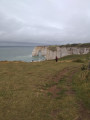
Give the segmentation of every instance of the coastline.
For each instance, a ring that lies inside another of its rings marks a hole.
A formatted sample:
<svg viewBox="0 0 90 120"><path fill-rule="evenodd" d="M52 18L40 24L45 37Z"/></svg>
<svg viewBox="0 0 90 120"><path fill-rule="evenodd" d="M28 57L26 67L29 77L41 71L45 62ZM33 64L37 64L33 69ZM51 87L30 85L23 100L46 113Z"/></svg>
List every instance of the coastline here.
<svg viewBox="0 0 90 120"><path fill-rule="evenodd" d="M42 62L47 60L43 60L33 61L28 62L26 61L10 61L6 60L4 61L0 61L0 63L29 63L38 62Z"/></svg>

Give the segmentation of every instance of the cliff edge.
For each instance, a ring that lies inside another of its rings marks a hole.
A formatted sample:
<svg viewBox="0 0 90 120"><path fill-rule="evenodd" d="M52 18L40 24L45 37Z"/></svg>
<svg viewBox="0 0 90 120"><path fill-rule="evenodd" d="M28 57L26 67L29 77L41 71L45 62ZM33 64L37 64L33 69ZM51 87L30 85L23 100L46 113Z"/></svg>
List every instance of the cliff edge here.
<svg viewBox="0 0 90 120"><path fill-rule="evenodd" d="M55 59L57 55L58 59L59 58L69 55L78 54L86 54L90 52L90 46L87 47L83 46L85 47L77 46L37 46L39 47L35 47L32 53L32 56L40 56L41 55L45 57L47 61L48 60Z"/></svg>

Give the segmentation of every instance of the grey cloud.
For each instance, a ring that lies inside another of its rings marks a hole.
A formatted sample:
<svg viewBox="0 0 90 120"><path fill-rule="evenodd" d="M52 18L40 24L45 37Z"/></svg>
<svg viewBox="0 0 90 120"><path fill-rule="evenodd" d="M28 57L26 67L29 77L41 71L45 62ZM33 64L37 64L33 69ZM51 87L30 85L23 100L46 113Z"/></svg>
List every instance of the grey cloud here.
<svg viewBox="0 0 90 120"><path fill-rule="evenodd" d="M54 42L54 41L58 42L65 41L66 43L73 42L90 42L90 37L89 33L90 29L90 0L74 0L76 1L68 0L23 0L14 0L12 1L8 0L0 0L0 40L22 41L26 41L43 42L47 42L49 41Z"/></svg>
<svg viewBox="0 0 90 120"><path fill-rule="evenodd" d="M12 32L17 30L21 28L22 26L22 24L18 21L17 20L12 18L12 19L5 18L7 17L5 16L0 13L0 31Z"/></svg>

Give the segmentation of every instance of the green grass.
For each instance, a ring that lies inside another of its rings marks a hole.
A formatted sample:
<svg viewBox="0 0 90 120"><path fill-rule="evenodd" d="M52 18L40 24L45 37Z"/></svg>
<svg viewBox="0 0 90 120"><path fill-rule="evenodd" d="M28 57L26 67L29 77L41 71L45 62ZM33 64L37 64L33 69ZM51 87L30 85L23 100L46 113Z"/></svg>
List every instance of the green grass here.
<svg viewBox="0 0 90 120"><path fill-rule="evenodd" d="M5 61L7 62L0 62L0 120L74 120L82 116L83 115L79 112L82 108L82 104L83 104L85 111L89 111L90 107L90 78L90 71L86 70L85 71L81 71L81 69L82 63L72 62L66 63L68 62L62 62L64 63L52 61L36 62L31 63L19 62L9 62ZM84 64L88 65L87 64L87 56L90 56L88 55L82 55L82 58L81 56L73 56L73 59L78 59L78 57L79 57L84 60ZM49 89L54 88L52 87L56 86L56 93L53 93L54 89L53 91L49 91ZM69 56L64 58L61 60L65 60L72 59L72 56ZM89 120L87 117L87 113L82 119L83 120ZM70 92L75 91L73 94ZM58 78L58 81L54 81L57 80Z"/></svg>
<svg viewBox="0 0 90 120"><path fill-rule="evenodd" d="M82 71L81 71L77 74L76 75L73 80L73 84L75 91L76 89L77 96L79 100L82 100L82 102L84 105L84 107L90 110L90 71L86 70Z"/></svg>
<svg viewBox="0 0 90 120"><path fill-rule="evenodd" d="M78 60L78 59L86 62L87 61L90 59L90 53L83 55L70 55L63 57L59 59L60 61L65 60Z"/></svg>

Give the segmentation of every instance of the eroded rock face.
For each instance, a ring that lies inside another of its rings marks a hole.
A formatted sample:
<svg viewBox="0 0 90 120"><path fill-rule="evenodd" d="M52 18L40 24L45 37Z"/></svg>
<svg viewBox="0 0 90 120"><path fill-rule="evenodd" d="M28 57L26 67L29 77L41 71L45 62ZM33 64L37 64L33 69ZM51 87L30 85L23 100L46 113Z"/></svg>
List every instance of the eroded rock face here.
<svg viewBox="0 0 90 120"><path fill-rule="evenodd" d="M49 50L47 46L43 46L39 47L35 47L32 53L32 56L39 56L39 54L40 52L42 56L45 56L46 60L49 60L57 58L55 57L57 56L59 58L69 55L78 54L86 54L90 52L90 48L86 48L78 47L80 48L76 47L56 47L56 51Z"/></svg>
<svg viewBox="0 0 90 120"><path fill-rule="evenodd" d="M39 53L40 51L42 56L46 56L47 52L47 47L43 47L45 46L41 47L35 47L32 53L32 56L39 56Z"/></svg>

